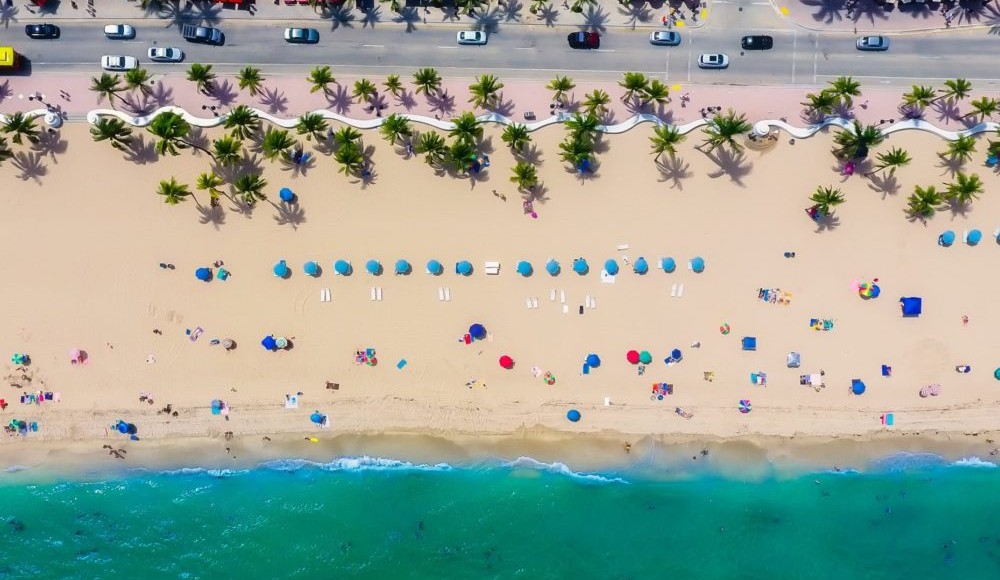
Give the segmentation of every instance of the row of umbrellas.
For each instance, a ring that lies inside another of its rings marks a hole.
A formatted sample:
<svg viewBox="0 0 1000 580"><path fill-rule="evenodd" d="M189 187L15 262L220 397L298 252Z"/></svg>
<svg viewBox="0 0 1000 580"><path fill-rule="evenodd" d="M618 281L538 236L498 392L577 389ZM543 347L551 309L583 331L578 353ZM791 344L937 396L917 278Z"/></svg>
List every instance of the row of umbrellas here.
<svg viewBox="0 0 1000 580"><path fill-rule="evenodd" d="M348 260L338 259L333 265L336 274L346 276L353 274L353 265ZM283 258L274 265L273 274L281 279L291 276L291 268ZM394 273L398 275L407 275L413 272L412 264L407 259L400 259L395 262ZM303 266L303 271L306 275L315 277L321 275L323 269L317 261L306 261ZM380 260L370 259L365 264L365 271L369 274L377 276L383 274L384 270ZM529 261L521 260L516 264L516 273L528 278L534 274L534 267ZM591 270L589 264L585 258L578 258L573 261L572 269L576 274L585 275ZM464 276L472 275L474 269L472 263L466 260L456 262L455 269L456 274ZM444 268L442 263L434 258L426 262L426 272L435 276L443 274ZM632 265L633 272L643 275L649 272L649 264L644 257L639 257ZM550 258L545 265L545 271L552 276L560 275L562 269L559 261ZM664 272L671 273L676 270L677 263L672 256L660 259L660 267ZM689 260L689 268L696 273L704 272L706 262L699 256ZM618 263L615 259L607 259L604 264L604 271L611 275L617 275L620 270ZM206 268L196 272L196 277L208 280L212 273Z"/></svg>
<svg viewBox="0 0 1000 580"><path fill-rule="evenodd" d="M963 241L973 247L982 241L983 233L978 229L973 229L965 233ZM938 244L945 247L949 247L955 243L957 238L956 233L952 230L947 230L938 236ZM997 242L1000 243L1000 233L997 236Z"/></svg>

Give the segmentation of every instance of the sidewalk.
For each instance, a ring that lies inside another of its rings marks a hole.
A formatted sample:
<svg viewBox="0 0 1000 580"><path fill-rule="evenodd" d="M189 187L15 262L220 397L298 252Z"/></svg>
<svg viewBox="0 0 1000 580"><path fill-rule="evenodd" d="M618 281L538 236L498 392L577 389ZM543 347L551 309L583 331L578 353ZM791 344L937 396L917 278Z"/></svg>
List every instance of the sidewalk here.
<svg viewBox="0 0 1000 580"><path fill-rule="evenodd" d="M536 14L529 13L529 0L510 3L491 1L486 12L472 17L436 8L403 8L403 14L392 11L389 3L375 3L375 8L370 15L355 7L354 0L346 0L344 8L314 9L305 4L261 0L238 7L228 4L201 2L186 5L184 0L179 1L180 12L168 9L160 12L143 10L137 0L83 0L61 0L53 9L36 7L28 0L20 0L11 8L0 8L12 24L48 21L98 20L108 22L144 19L185 20L213 23L229 20L279 21L315 21L317 27L324 21L348 22L355 26L422 24L430 26L447 25L490 28L514 25L543 26L590 26L597 30L612 27L659 29L664 27L664 19L669 17L673 6L679 7L677 27L701 27L708 12L699 8L696 0L679 0L638 2L623 6L615 0L599 0L594 6L586 6L580 14L569 11L570 3L554 0ZM695 15L692 6L699 12Z"/></svg>
<svg viewBox="0 0 1000 580"><path fill-rule="evenodd" d="M962 3L969 9L965 10L955 4L954 8L940 2L921 3L914 1L908 4L882 3L876 0L771 0L783 16L796 25L811 30L862 33L896 33L1000 26L1000 9L996 0L972 0Z"/></svg>

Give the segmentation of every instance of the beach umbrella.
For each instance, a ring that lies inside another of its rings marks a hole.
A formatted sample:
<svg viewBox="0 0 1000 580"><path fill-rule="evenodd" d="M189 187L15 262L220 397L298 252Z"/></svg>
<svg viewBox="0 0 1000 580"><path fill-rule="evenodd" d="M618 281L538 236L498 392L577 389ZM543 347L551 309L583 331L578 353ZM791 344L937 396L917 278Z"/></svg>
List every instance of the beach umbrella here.
<svg viewBox="0 0 1000 580"><path fill-rule="evenodd" d="M859 379L852 379L852 384L851 389L853 394L857 395L861 395L865 392L866 388L865 384Z"/></svg>
<svg viewBox="0 0 1000 580"><path fill-rule="evenodd" d="M280 260L273 268L273 272L274 276L281 278L285 278L289 276L290 270L287 265L285 260Z"/></svg>
<svg viewBox="0 0 1000 580"><path fill-rule="evenodd" d="M228 350L232 350L236 345L233 339L227 338L222 340L222 344L223 348L228 351Z"/></svg>
<svg viewBox="0 0 1000 580"><path fill-rule="evenodd" d="M587 356L586 360L586 364L592 368L596 368L600 367L601 361L598 355L594 353L592 353ZM997 370L1000 372L1000 369ZM997 378L1000 379L1000 377Z"/></svg>
<svg viewBox="0 0 1000 580"><path fill-rule="evenodd" d="M316 276L320 273L320 268L318 263L314 261L307 261L304 265L303 269L305 274L311 276Z"/></svg>
<svg viewBox="0 0 1000 580"><path fill-rule="evenodd" d="M79 349L72 349L69 353L70 358L71 362L75 363L82 362L83 354Z"/></svg>
<svg viewBox="0 0 1000 580"><path fill-rule="evenodd" d="M648 272L648 263L644 257L639 257L633 265L633 271L638 274L643 275Z"/></svg>
<svg viewBox="0 0 1000 580"><path fill-rule="evenodd" d="M578 422L582 416L578 410L572 409L567 412L567 419L572 422Z"/></svg>
<svg viewBox="0 0 1000 580"><path fill-rule="evenodd" d="M295 198L295 195L291 189L286 187L284 187L279 190L279 196L281 201L289 203L293 202Z"/></svg>
<svg viewBox="0 0 1000 580"><path fill-rule="evenodd" d="M994 374L995 379L1000 380L1000 367L996 368Z"/></svg>
<svg viewBox="0 0 1000 580"><path fill-rule="evenodd" d="M604 270L610 275L616 275L619 271L619 267L617 262L613 259L608 259L604 264Z"/></svg>
<svg viewBox="0 0 1000 580"><path fill-rule="evenodd" d="M928 391L931 396L938 396L940 393L941 385L939 384L932 384L928 386Z"/></svg>
<svg viewBox="0 0 1000 580"><path fill-rule="evenodd" d="M195 275L197 279L201 281L208 282L212 279L212 269L205 267L201 267L196 270Z"/></svg>
<svg viewBox="0 0 1000 580"><path fill-rule="evenodd" d="M516 269L517 273L522 276L527 277L531 276L533 272L533 268L531 264L527 261L523 260L517 263Z"/></svg>
<svg viewBox="0 0 1000 580"><path fill-rule="evenodd" d="M982 232L978 229L972 229L968 234L966 238L966 243L972 246L977 245L981 241L982 237Z"/></svg>
<svg viewBox="0 0 1000 580"><path fill-rule="evenodd" d="M395 273L398 275L404 275L409 274L412 270L411 264L407 260L403 259L398 259L395 264Z"/></svg>
<svg viewBox="0 0 1000 580"><path fill-rule="evenodd" d="M335 262L334 267L335 272L340 275L350 275L352 271L352 266L347 260L340 259Z"/></svg>
<svg viewBox="0 0 1000 580"><path fill-rule="evenodd" d="M676 267L676 263L673 257L667 257L661 259L661 268L667 273L671 273L675 271Z"/></svg>
<svg viewBox="0 0 1000 580"><path fill-rule="evenodd" d="M645 350L639 353L639 359L640 363L645 364L650 364L652 361L652 357L650 352Z"/></svg>
<svg viewBox="0 0 1000 580"><path fill-rule="evenodd" d="M682 351L679 349L673 349L670 355L671 359L675 362L679 362L682 358Z"/></svg>
<svg viewBox="0 0 1000 580"><path fill-rule="evenodd" d="M261 344L266 350L273 351L277 349L277 342L273 336L274 335L268 335L262 339Z"/></svg>
<svg viewBox="0 0 1000 580"><path fill-rule="evenodd" d="M456 273L463 276L469 276L472 272L472 265L469 261L463 260L456 263Z"/></svg>
<svg viewBox="0 0 1000 580"><path fill-rule="evenodd" d="M738 404L738 408L741 413L745 414L750 412L752 408L751 402L748 400L740 400Z"/></svg>
<svg viewBox="0 0 1000 580"><path fill-rule="evenodd" d="M640 359L640 355L638 351L634 350L631 350L626 353L626 358L629 363L634 364L638 364Z"/></svg>
<svg viewBox="0 0 1000 580"><path fill-rule="evenodd" d="M119 433L124 434L126 434L128 429L128 424L121 420L120 419L116 425L116 429Z"/></svg>
<svg viewBox="0 0 1000 580"><path fill-rule="evenodd" d="M310 421L315 424L322 424L326 419L326 415L322 414L318 410L313 412L310 416Z"/></svg>
<svg viewBox="0 0 1000 580"><path fill-rule="evenodd" d="M550 259L546 264L546 270L550 275L555 276L559 274L561 270L560 265L558 261L554 259Z"/></svg>
<svg viewBox="0 0 1000 580"><path fill-rule="evenodd" d="M872 284L871 283L869 296L872 298L877 298L880 294L880 288L877 284Z"/></svg>
<svg viewBox="0 0 1000 580"><path fill-rule="evenodd" d="M951 230L947 230L941 234L938 239L938 244L945 247L951 246L954 242L956 237L955 232Z"/></svg>
<svg viewBox="0 0 1000 580"><path fill-rule="evenodd" d="M469 334L473 339L477 340L481 340L486 337L487 333L485 328L482 324L476 323L469 326Z"/></svg>
<svg viewBox="0 0 1000 580"><path fill-rule="evenodd" d="M366 262L366 270L369 274L374 275L380 275L382 271L382 267L379 261L374 259L371 259Z"/></svg>
<svg viewBox="0 0 1000 580"><path fill-rule="evenodd" d="M502 368L509 370L514 367L514 360L510 356L506 355L502 355L499 359L499 363Z"/></svg>
<svg viewBox="0 0 1000 580"><path fill-rule="evenodd" d="M573 268L574 272L580 275L586 275L589 271L589 266L587 262L584 258L576 258L573 263Z"/></svg>
<svg viewBox="0 0 1000 580"><path fill-rule="evenodd" d="M427 274L428 273L436 276L442 274L443 270L443 266L437 259L432 259L427 262L426 267Z"/></svg>
<svg viewBox="0 0 1000 580"><path fill-rule="evenodd" d="M705 268L705 262L703 258L699 257L695 257L691 259L690 264L691 268L694 272L699 273L703 272Z"/></svg>

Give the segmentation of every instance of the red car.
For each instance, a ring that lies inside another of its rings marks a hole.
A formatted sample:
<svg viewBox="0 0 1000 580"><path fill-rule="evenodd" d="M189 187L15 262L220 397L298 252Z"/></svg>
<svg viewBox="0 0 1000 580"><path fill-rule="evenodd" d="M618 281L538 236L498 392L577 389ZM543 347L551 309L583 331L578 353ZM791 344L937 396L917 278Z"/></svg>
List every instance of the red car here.
<svg viewBox="0 0 1000 580"><path fill-rule="evenodd" d="M576 49L596 49L600 47L600 34L596 32L575 32L569 34L567 38L570 47Z"/></svg>

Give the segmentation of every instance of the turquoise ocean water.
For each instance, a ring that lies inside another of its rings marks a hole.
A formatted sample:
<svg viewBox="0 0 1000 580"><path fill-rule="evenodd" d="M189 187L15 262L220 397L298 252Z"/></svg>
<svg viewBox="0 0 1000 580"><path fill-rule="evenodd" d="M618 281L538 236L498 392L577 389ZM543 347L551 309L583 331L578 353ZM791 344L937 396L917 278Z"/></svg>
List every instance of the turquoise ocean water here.
<svg viewBox="0 0 1000 580"><path fill-rule="evenodd" d="M882 460L863 473L819 473L746 482L706 473L678 480L637 473L579 474L559 464L542 464L529 459L464 466L420 465L375 458L342 458L325 465L295 460L270 462L246 471L179 470L159 473L140 471L87 482L25 483L26 472L0 474L0 578L645 578L892 579L1000 579L1000 470L973 459L947 465L935 456L898 455Z"/></svg>

